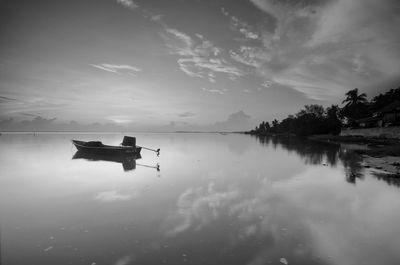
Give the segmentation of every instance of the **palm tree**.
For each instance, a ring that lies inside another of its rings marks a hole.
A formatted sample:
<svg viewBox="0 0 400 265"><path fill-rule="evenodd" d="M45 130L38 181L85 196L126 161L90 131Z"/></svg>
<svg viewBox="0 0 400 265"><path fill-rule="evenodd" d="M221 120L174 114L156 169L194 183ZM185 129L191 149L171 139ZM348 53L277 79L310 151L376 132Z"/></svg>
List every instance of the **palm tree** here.
<svg viewBox="0 0 400 265"><path fill-rule="evenodd" d="M346 98L344 99L342 103L346 103L346 105L342 108L341 113L343 116L349 119L349 123L354 125L358 119L370 116L371 114L368 104L367 97L366 93L358 94L358 88L354 89L349 91L345 94Z"/></svg>
<svg viewBox="0 0 400 265"><path fill-rule="evenodd" d="M344 106L346 107L355 106L361 103L366 103L367 101L367 96L365 93L359 94L358 93L358 88L356 88L354 89L349 91L344 95L346 96L345 100L343 100L342 104L344 103L348 103Z"/></svg>

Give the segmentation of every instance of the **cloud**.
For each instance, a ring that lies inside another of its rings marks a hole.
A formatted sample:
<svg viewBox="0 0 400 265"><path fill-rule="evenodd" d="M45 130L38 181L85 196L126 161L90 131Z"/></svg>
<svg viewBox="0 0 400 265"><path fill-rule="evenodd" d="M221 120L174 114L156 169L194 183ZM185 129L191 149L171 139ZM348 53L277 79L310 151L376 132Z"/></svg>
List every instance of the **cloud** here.
<svg viewBox="0 0 400 265"><path fill-rule="evenodd" d="M179 67L183 72L191 77L207 77L210 82L215 82L215 73L226 74L231 79L235 79L245 74L240 69L234 66L224 59L222 57L223 49L216 46L210 41L204 38L202 35L196 34L197 39L193 39L188 35L175 29L170 28L166 28L165 32L162 35L171 54L178 55L181 57L177 60Z"/></svg>
<svg viewBox="0 0 400 265"><path fill-rule="evenodd" d="M117 191L113 190L111 191L106 191L98 193L95 197L95 199L103 202L107 202L122 201L126 201L131 199L131 195L119 193Z"/></svg>
<svg viewBox="0 0 400 265"><path fill-rule="evenodd" d="M223 7L221 9L221 13L225 16L229 16L229 12Z"/></svg>
<svg viewBox="0 0 400 265"><path fill-rule="evenodd" d="M4 118L13 117L20 121L23 116L27 116L26 113L32 114L31 117L43 118L39 116L59 116L62 111L68 107L68 103L66 99L56 97L51 93L45 97L33 97L21 99L13 100L7 100L0 101L0 118ZM32 121L24 121L23 123L15 124L18 127L24 128L28 128L43 130L38 123L41 121L36 119ZM49 115L44 115L47 113Z"/></svg>
<svg viewBox="0 0 400 265"><path fill-rule="evenodd" d="M319 100L325 100L329 98L341 97L348 88L343 80L339 80L342 78L346 78L350 79L351 75L347 73L343 73L338 76L329 76L329 71L323 68L319 69L314 69L317 67L306 67L296 66L284 72L279 73L272 78L274 83L282 85L291 87L307 95L310 99Z"/></svg>
<svg viewBox="0 0 400 265"><path fill-rule="evenodd" d="M99 65L93 64L89 64L92 66L99 69L113 73L117 73L118 74L124 72L126 72L130 74L136 74L136 73L141 71L141 69L140 68L129 65L124 64L120 65L116 65L112 64L103 63Z"/></svg>
<svg viewBox="0 0 400 265"><path fill-rule="evenodd" d="M242 111L238 111L229 115L225 120L223 119L217 122L200 125L192 124L185 121L172 121L167 125L158 128L158 131L177 131L210 132L224 132L245 131L255 127L256 123L253 123L251 116ZM224 89L210 89L202 88L205 92L210 93L215 96L219 98L219 95L222 95L228 90ZM238 146L236 142L235 147ZM189 115L188 113L184 115ZM192 115L197 115L196 113Z"/></svg>
<svg viewBox="0 0 400 265"><path fill-rule="evenodd" d="M225 16L230 18L230 27L232 30L241 34L245 37L245 40L260 40L260 35L254 28L254 27L242 20L235 16L230 16L229 12L223 7L221 9L221 13Z"/></svg>
<svg viewBox="0 0 400 265"><path fill-rule="evenodd" d="M4 102L17 101L17 99L3 96L0 96L0 103Z"/></svg>
<svg viewBox="0 0 400 265"><path fill-rule="evenodd" d="M256 33L250 31L244 28L241 28L240 31L242 33L247 37L245 38L252 39L259 39L259 35Z"/></svg>
<svg viewBox="0 0 400 265"><path fill-rule="evenodd" d="M208 74L208 78L209 82L214 83L216 82L216 76L214 72L209 72Z"/></svg>
<svg viewBox="0 0 400 265"><path fill-rule="evenodd" d="M153 21L161 21L161 19L165 16L161 14L156 14L158 15L153 15L149 18Z"/></svg>
<svg viewBox="0 0 400 265"><path fill-rule="evenodd" d="M113 264L116 265L128 265L133 260L131 256L125 256L120 258Z"/></svg>
<svg viewBox="0 0 400 265"><path fill-rule="evenodd" d="M174 218L172 227L165 233L169 236L175 236L187 230L192 229L199 230L210 223L219 219L223 211L227 211L230 204L234 201L238 200L240 194L238 190L233 188L226 191L220 191L222 192L215 191L214 183L210 182L207 187L189 188L180 195L177 202L178 212L177 220Z"/></svg>
<svg viewBox="0 0 400 265"><path fill-rule="evenodd" d="M267 80L263 82L262 85L263 87L267 88L271 87L272 83L272 81L268 80Z"/></svg>
<svg viewBox="0 0 400 265"><path fill-rule="evenodd" d="M56 118L47 119L40 116L34 115L30 115L26 113L22 113L22 115L27 116L35 116L35 118L31 120L24 120L20 122L16 122L11 118L3 120L0 120L0 128L1 130L16 131L50 131L56 126L55 122Z"/></svg>
<svg viewBox="0 0 400 265"><path fill-rule="evenodd" d="M183 56L194 56L195 54L192 47L194 44L192 38L184 33L172 28L166 28L166 32L174 37L175 37L175 41L179 41L177 42L170 43L172 42L167 43L167 45L171 50L172 54L177 54ZM166 37L165 39L171 40L171 38ZM162 35L165 36L167 35Z"/></svg>
<svg viewBox="0 0 400 265"><path fill-rule="evenodd" d="M204 91L211 93L214 93L222 95L226 93L228 90L224 88L221 89L213 88L212 89L203 87L201 89Z"/></svg>
<svg viewBox="0 0 400 265"><path fill-rule="evenodd" d="M238 52L230 51L230 55L232 59L240 63L257 68L261 67L264 63L270 59L270 56L263 48L259 47L241 46Z"/></svg>
<svg viewBox="0 0 400 265"><path fill-rule="evenodd" d="M20 113L21 115L26 116L32 117L36 117L38 116L30 113Z"/></svg>
<svg viewBox="0 0 400 265"><path fill-rule="evenodd" d="M214 129L218 131L243 131L249 129L251 126L250 122L251 116L247 115L243 110L230 114L227 120L219 122L216 122L213 126Z"/></svg>
<svg viewBox="0 0 400 265"><path fill-rule="evenodd" d="M51 131L93 131L102 131L119 132L127 129L126 128L117 123L109 123L105 124L97 123L85 124L81 124L75 121L63 122L55 122L57 118L48 119L29 113L20 112L21 116L36 117L31 120L27 120L17 121L11 118L4 119L0 120L0 130L9 131L32 131L36 132Z"/></svg>
<svg viewBox="0 0 400 265"><path fill-rule="evenodd" d="M335 45L339 48L351 50L353 53L349 60L356 60L358 64L364 64L364 69L368 68L373 71L378 70L379 74L385 77L397 75L400 67L400 36L392 33L397 31L400 26L400 20L398 16L400 10L400 6L397 1L389 0L382 1L364 0L365 1L358 0L350 1L338 0L337 3L322 11L317 28L313 34L311 39L308 45L313 48L323 45ZM359 70L357 67L353 69L357 72Z"/></svg>
<svg viewBox="0 0 400 265"><path fill-rule="evenodd" d="M192 112L187 111L179 114L178 115L179 117L186 118L195 116L196 114Z"/></svg>
<svg viewBox="0 0 400 265"><path fill-rule="evenodd" d="M117 3L122 5L132 10L136 9L137 7L138 9L138 6L134 1L130 0L117 0Z"/></svg>
<svg viewBox="0 0 400 265"><path fill-rule="evenodd" d="M111 120L111 121L116 123L117 124L126 124L132 122L132 117L127 115L114 115L112 116L107 116L106 119Z"/></svg>
<svg viewBox="0 0 400 265"><path fill-rule="evenodd" d="M334 99L343 95L348 89L355 87L378 86L386 80L390 80L398 76L398 70L400 66L400 38L397 34L393 34L400 26L398 15L400 11L400 5L394 0L377 1L369 0L325 0L321 1L307 0L282 1L264 0L250 0L255 6L274 18L276 22L273 30L264 26L259 36L263 44L242 45L236 50L229 51L232 59L253 69L250 72L281 85L288 86L303 93L310 98L319 100ZM233 16L233 27L246 34L246 24Z"/></svg>
<svg viewBox="0 0 400 265"><path fill-rule="evenodd" d="M242 20L234 16L231 16L230 21L231 30L232 29L240 33L246 38L244 39L253 40L260 40L260 35L256 32L255 31L253 27ZM224 15L228 13L225 13L221 10Z"/></svg>

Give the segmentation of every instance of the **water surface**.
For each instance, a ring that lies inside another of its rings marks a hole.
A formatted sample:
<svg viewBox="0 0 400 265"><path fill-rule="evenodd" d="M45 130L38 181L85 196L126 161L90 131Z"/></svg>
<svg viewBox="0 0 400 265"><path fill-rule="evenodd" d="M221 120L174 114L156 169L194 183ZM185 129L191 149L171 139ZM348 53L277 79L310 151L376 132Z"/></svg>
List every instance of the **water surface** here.
<svg viewBox="0 0 400 265"><path fill-rule="evenodd" d="M227 134L136 134L138 144L161 149L161 157L143 149L141 159L126 164L102 160L90 161L83 158L73 159L76 149L70 144L71 139L100 140L108 144L119 144L124 136L119 134L74 135L70 134L4 135L0 135L0 200L1 264L86 264L90 265L167 264L241 264L245 265L272 264L400 264L400 194L398 186L379 177L360 166L360 158L343 148L337 146L292 139L256 138L245 135ZM159 163L161 171L151 168Z"/></svg>

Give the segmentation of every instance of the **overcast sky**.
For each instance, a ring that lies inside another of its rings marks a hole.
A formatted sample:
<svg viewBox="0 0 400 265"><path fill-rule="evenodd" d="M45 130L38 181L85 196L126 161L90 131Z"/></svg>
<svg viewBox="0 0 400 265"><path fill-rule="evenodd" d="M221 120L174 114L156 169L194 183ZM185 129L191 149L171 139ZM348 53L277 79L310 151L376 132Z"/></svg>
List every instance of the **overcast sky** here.
<svg viewBox="0 0 400 265"><path fill-rule="evenodd" d="M26 120L38 116L59 121L75 120L81 123L115 122L121 125L153 126L177 124L204 125L226 120L232 114L241 110L255 122L285 117L296 112L305 104L337 104L343 100L345 92L356 87L370 96L400 85L400 2L396 0L170 0L154 0L6 1L0 1L0 119Z"/></svg>

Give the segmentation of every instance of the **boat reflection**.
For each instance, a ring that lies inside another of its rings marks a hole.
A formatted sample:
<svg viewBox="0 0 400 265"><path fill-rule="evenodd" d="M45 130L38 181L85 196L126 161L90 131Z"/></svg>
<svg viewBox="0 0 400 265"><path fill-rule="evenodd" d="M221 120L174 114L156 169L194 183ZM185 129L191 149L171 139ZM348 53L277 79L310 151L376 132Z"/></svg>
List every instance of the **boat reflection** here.
<svg viewBox="0 0 400 265"><path fill-rule="evenodd" d="M112 162L121 163L124 171L128 171L135 170L136 168L136 160L141 159L141 155L139 154L122 155L118 155L96 154L89 153L78 151L73 155L72 159L84 159L90 161L105 161Z"/></svg>

